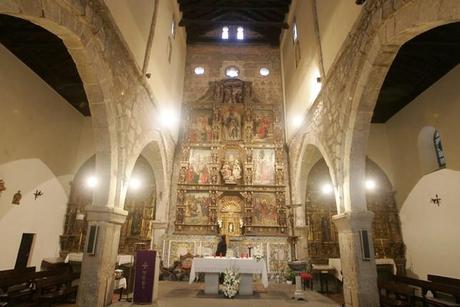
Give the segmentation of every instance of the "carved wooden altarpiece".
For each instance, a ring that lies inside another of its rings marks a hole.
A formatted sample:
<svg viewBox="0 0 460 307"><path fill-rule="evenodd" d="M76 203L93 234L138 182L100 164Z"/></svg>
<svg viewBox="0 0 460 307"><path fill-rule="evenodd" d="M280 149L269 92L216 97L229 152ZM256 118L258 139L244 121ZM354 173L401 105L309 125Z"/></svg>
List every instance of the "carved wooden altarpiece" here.
<svg viewBox="0 0 460 307"><path fill-rule="evenodd" d="M233 237L262 235L267 236L287 236L286 207L286 155L283 148L282 115L281 105L263 103L257 96L251 82L247 82L237 79L227 79L210 83L206 94L196 101L185 103L185 119L181 139L181 148L176 207L175 234L226 234Z"/></svg>

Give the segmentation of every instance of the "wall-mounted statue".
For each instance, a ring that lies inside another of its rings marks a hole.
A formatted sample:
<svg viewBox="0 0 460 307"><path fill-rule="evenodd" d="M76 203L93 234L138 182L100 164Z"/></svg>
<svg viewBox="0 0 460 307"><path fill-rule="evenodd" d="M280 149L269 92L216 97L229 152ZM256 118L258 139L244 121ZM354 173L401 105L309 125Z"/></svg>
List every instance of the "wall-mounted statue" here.
<svg viewBox="0 0 460 307"><path fill-rule="evenodd" d="M14 195L12 200L12 204L19 205L22 198L22 195L20 190L18 190Z"/></svg>

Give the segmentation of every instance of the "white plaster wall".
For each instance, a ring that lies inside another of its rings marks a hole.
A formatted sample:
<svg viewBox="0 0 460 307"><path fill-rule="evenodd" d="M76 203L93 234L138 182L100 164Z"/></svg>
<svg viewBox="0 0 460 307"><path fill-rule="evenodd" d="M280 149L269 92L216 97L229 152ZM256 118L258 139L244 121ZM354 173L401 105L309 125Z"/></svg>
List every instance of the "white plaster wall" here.
<svg viewBox="0 0 460 307"><path fill-rule="evenodd" d="M396 202L400 212L403 239L407 247L406 257L408 270L424 280L427 274L438 274L460 278L460 268L458 261L460 254L460 224L458 220L460 213L459 199L460 195L460 144L458 137L460 130L460 91L458 84L460 77L460 65L458 65L396 114L385 124L375 124L371 125L368 147L368 155L386 171L396 191ZM439 130L447 161L447 169L441 170L426 174L419 155L418 138L421 131L428 125ZM442 200L441 207L429 202L437 193Z"/></svg>
<svg viewBox="0 0 460 307"><path fill-rule="evenodd" d="M362 6L356 5L354 1L332 0L316 0L318 19L324 67L326 73L327 75L343 43L348 36L354 23L361 12Z"/></svg>
<svg viewBox="0 0 460 307"><path fill-rule="evenodd" d="M370 159L376 163L385 173L392 184L394 185L393 171L393 167L391 158L389 145L387 133L385 124L371 124L368 142L367 155Z"/></svg>
<svg viewBox="0 0 460 307"><path fill-rule="evenodd" d="M0 196L0 236L1 255L0 260L0 270L14 268L22 233L36 233L36 236L29 265L40 267L42 258L59 256L59 237L62 233L70 181L79 165L79 159L94 151L90 119L85 118L26 66L11 54L7 49L0 45L0 178L5 181L7 190ZM23 196L20 206L11 204L14 193L20 189ZM44 195L35 201L32 194L38 189L43 191ZM80 140L84 144L85 148L80 147Z"/></svg>
<svg viewBox="0 0 460 307"><path fill-rule="evenodd" d="M148 82L152 90L155 101L159 106L160 113L167 114L179 114L181 109L186 55L186 36L184 27L179 27L180 14L175 0L158 0L157 16L150 58L147 71L151 76ZM134 1L122 0L104 0L134 57L139 68L142 69L154 10L154 0L138 0ZM174 15L177 24L175 39L171 35L171 26ZM169 36L172 43L171 63L168 60L168 40ZM171 131L176 138L178 129L172 128Z"/></svg>
<svg viewBox="0 0 460 307"><path fill-rule="evenodd" d="M407 248L406 256L408 270L422 279L427 279L427 273L460 278L460 267L459 263L460 255L460 225L459 221L460 211L459 201L460 197L460 172L446 169L429 174L420 179L407 198L400 212L402 226L403 238ZM430 203L430 199L436 194L440 195L441 201L440 207Z"/></svg>
<svg viewBox="0 0 460 307"><path fill-rule="evenodd" d="M460 65L458 65L396 114L386 123L386 128L394 174L394 184L397 191L396 198L399 207L404 206L406 198L409 193L425 173L421 163L418 148L418 138L422 129L427 126L431 126L439 130L447 161L447 168L460 171L460 144L458 137L460 130L460 90L458 86L458 80L460 80Z"/></svg>
<svg viewBox="0 0 460 307"><path fill-rule="evenodd" d="M288 137L292 136L296 129L292 124L293 118L306 113L315 100L321 88L321 84L317 83L317 77L326 77L332 64L349 33L361 10L361 6L356 5L354 1L334 0L294 0L291 5L288 20L291 28L282 34L281 45L281 55L283 67L287 121L286 122ZM292 39L292 25L295 18L297 25L300 45L301 59L297 67L295 65L294 45ZM317 30L315 31L315 20L313 11L315 1L318 20ZM316 32L319 32L319 40L322 46L319 46ZM322 76L322 65L323 65L326 76ZM321 64L321 56L323 60Z"/></svg>

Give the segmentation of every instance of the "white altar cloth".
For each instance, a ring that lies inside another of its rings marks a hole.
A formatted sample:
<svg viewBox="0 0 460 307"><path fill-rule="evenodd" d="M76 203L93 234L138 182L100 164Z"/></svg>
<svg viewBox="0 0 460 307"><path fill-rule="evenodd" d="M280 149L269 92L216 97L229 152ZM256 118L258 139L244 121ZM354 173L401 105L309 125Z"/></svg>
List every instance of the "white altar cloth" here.
<svg viewBox="0 0 460 307"><path fill-rule="evenodd" d="M72 262L82 262L83 258L83 253L69 253L66 257L64 261L65 263ZM120 265L126 264L130 264L134 263L134 256L130 255L118 255L117 258L117 264Z"/></svg>
<svg viewBox="0 0 460 307"><path fill-rule="evenodd" d="M261 274L262 278L261 279L263 285L266 289L268 286L268 276L266 264L264 260L257 261L251 258L230 258L208 257L203 258L194 258L191 267L189 283L191 284L195 279L197 273L223 273L227 269L232 269L236 270L239 274Z"/></svg>
<svg viewBox="0 0 460 307"><path fill-rule="evenodd" d="M338 280L342 281L343 277L342 276L342 267L340 258L329 258L329 266L333 267L337 270L333 273ZM392 265L393 269L393 274L396 274L396 265L393 259L389 258L377 258L379 259L375 259L376 265Z"/></svg>

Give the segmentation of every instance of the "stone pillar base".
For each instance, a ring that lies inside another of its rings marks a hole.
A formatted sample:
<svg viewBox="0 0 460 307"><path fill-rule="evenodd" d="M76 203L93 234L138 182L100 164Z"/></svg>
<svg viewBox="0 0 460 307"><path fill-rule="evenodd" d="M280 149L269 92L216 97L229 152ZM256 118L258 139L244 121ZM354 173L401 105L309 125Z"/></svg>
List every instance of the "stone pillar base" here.
<svg viewBox="0 0 460 307"><path fill-rule="evenodd" d="M90 206L86 208L88 225L98 225L98 231L96 245L96 251L94 255L90 255L86 253L86 242L85 245L85 252L83 257L77 302L78 306L85 307L97 307L106 306L111 303L113 288L114 269L117 259L121 225L123 224L127 216L127 212L121 209L102 207Z"/></svg>
<svg viewBox="0 0 460 307"><path fill-rule="evenodd" d="M344 297L345 301L345 306L362 307L370 307L379 306L379 298L377 284L377 274L372 240L373 236L372 229L372 222L374 215L371 211L363 211L361 212L349 212L334 216L333 219L338 231L342 268ZM360 232L362 230L367 230L369 239L370 259L363 259L363 256Z"/></svg>

